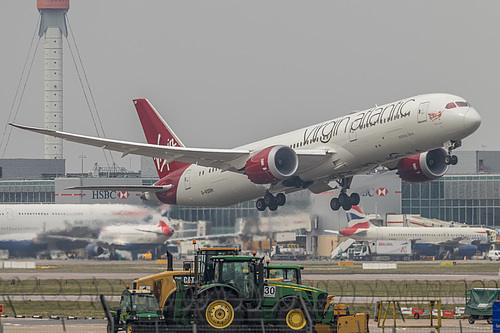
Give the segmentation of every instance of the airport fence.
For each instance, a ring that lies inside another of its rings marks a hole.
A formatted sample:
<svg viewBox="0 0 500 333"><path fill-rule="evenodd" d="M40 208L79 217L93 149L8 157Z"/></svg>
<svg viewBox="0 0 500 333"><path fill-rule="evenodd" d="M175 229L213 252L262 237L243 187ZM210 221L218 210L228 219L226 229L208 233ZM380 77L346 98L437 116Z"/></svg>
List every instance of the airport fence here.
<svg viewBox="0 0 500 333"><path fill-rule="evenodd" d="M110 307L118 307L121 293L126 288L126 282L122 280L67 280L63 279L41 280L34 278L28 280L12 279L6 280L0 278L0 292L3 309L2 327L4 332L24 332L32 330L38 332L108 332L107 321L99 295L105 295ZM443 280L439 281L429 280L382 280L368 281L328 280L326 281L304 281L304 284L327 291L330 295L335 295L334 303L346 305L351 313L367 313L373 318L375 306L379 300L397 299L406 300L400 302L396 328L378 328L377 323L370 319L370 332L402 332L404 326L423 326L416 328L405 328L404 332L435 332L437 329L426 327L431 316L426 311L427 299L440 299L442 310L447 312L443 315L441 332L492 332L492 326L482 319L472 325L467 322L467 317L464 313L465 291L474 288L500 288L498 280ZM187 302L184 307L194 309L190 324L165 327L160 325L145 328L142 332L203 332L207 327L199 323L203 315L198 304ZM238 328L238 332L283 332L287 331L282 318L272 325L258 319ZM418 320L414 319L414 310L422 314ZM236 317L244 312L237 307ZM307 332L309 327L304 327L302 331ZM221 331L229 332L229 328ZM258 305L258 300L253 303Z"/></svg>

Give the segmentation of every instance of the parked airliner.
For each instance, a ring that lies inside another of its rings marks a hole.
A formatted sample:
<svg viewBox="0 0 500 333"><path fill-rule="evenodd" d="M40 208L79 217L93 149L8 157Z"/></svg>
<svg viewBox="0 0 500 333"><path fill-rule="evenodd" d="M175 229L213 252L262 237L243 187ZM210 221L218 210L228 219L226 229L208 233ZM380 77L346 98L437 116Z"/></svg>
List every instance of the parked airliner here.
<svg viewBox="0 0 500 333"><path fill-rule="evenodd" d="M257 210L275 210L286 203L285 193L308 189L314 193L319 193L340 187L339 197L331 200L330 205L333 210L343 209L348 210L359 203L360 197L358 193L347 194L354 176L382 165L392 170L397 169L400 177L407 182L424 182L438 179L446 173L449 165L458 163L456 155L452 155L452 150L461 145L461 140L473 133L480 126L481 117L464 98L449 94L438 93L421 95L374 107L364 111L352 112L348 115L233 149L207 149L186 147L149 102L145 99L138 99L134 101L148 144L129 142L79 135L52 130L12 124L19 128L80 143L120 152L125 156L129 154L148 156L154 159L160 180L151 186L108 186L74 187L73 190L101 189L142 191L144 199L182 206L227 206L256 199Z"/></svg>
<svg viewBox="0 0 500 333"><path fill-rule="evenodd" d="M357 241L392 240L402 240L411 241L413 250L416 254L435 256L439 258L452 257L460 258L473 256L478 250L483 252L489 249L491 242L495 241L496 235L494 230L484 228L472 227L380 227L374 226L358 206L353 206L350 210L346 212L348 223L348 228L340 230L340 234L347 236Z"/></svg>
<svg viewBox="0 0 500 333"><path fill-rule="evenodd" d="M151 223L162 224L160 231L164 231L165 235L170 237L174 230L167 225L168 220L154 210L138 206L117 204L17 204L15 205L0 205L0 249L7 249L11 254L32 255L39 251L49 248L73 248L84 247L96 237L100 229L106 226L121 225L133 225L139 228L142 225Z"/></svg>

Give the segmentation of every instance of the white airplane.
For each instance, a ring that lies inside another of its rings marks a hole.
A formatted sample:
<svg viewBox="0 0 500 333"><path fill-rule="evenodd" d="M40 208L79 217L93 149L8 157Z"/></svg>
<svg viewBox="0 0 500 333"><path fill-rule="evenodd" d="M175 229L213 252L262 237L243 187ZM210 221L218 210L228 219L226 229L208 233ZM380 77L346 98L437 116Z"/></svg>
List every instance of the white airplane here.
<svg viewBox="0 0 500 333"><path fill-rule="evenodd" d="M140 225L158 221L166 225L162 227L170 237L174 231L166 223L166 219L154 210L137 206L116 204L17 204L15 205L0 205L0 249L6 249L13 254L32 254L51 247L58 248L70 247L74 248L83 247L89 243L84 239L92 238L103 226L122 225ZM76 243L76 238L80 238L80 243ZM65 240L71 242L64 244Z"/></svg>
<svg viewBox="0 0 500 333"><path fill-rule="evenodd" d="M359 203L361 197L356 193L347 194L354 175L366 172L380 166L384 166L392 170L397 169L400 177L407 182L424 182L437 179L445 174L449 164L457 164L457 158L451 151L461 145L461 140L474 132L480 126L481 118L474 108L463 98L448 94L425 94L374 107L364 111L352 112L348 115L233 149L209 149L185 147L147 99L135 99L134 103L144 130L148 144L99 138L13 124L15 127L76 142L121 152L123 156L131 154L153 157L160 180L151 186L108 186L76 187L72 190L118 189L130 191L142 191L144 199L177 205L206 207L228 206L256 199L257 210L274 209L285 204L285 194L307 188L314 193L320 193L338 187L333 181L337 182L341 189L339 197L331 199L330 206L334 211L342 207L346 210Z"/></svg>
<svg viewBox="0 0 500 333"><path fill-rule="evenodd" d="M374 226L358 206L353 206L350 210L346 212L348 223L348 228L340 230L340 234L347 236L357 241L380 240L402 240L411 241L414 252L421 255L435 255L439 258L450 256L458 258L469 257L473 256L479 250L485 252L490 246L491 242L495 241L496 235L494 230L484 228L470 227L380 227Z"/></svg>
<svg viewBox="0 0 500 333"><path fill-rule="evenodd" d="M176 230L163 220L160 220L158 224L136 225L112 225L104 227L99 231L97 238L93 239L84 239L88 244L86 247L87 254L92 257L98 256L104 252L104 249L110 249L111 257L112 260L116 250L132 251L151 250L160 246L181 241L192 240L236 238L243 234L242 232L227 234L201 235L197 234L199 229ZM184 233L196 233L196 236L180 236ZM73 238L74 241L80 241L83 239ZM170 220L168 222L176 223L176 221ZM67 237L63 236L58 238L62 239Z"/></svg>

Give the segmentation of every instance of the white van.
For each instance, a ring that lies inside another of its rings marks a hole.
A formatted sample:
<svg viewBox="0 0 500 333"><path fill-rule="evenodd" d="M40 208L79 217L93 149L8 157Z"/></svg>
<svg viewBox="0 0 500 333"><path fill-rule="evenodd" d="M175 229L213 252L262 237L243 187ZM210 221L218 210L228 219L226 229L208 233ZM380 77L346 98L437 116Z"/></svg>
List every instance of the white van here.
<svg viewBox="0 0 500 333"><path fill-rule="evenodd" d="M490 261L495 260L500 260L500 250L490 250L488 253L488 257Z"/></svg>

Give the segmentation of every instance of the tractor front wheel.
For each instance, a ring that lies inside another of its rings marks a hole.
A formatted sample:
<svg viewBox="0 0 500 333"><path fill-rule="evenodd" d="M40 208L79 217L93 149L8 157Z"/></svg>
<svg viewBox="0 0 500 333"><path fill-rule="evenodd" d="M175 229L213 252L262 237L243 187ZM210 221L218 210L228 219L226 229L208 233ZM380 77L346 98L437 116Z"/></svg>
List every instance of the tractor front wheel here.
<svg viewBox="0 0 500 333"><path fill-rule="evenodd" d="M296 299L283 299L280 303L279 309L277 315L279 325L281 329L288 330L292 330L292 332L302 332L306 330L307 323L307 316L302 307L300 300ZM312 315L312 311L309 309L306 310Z"/></svg>

